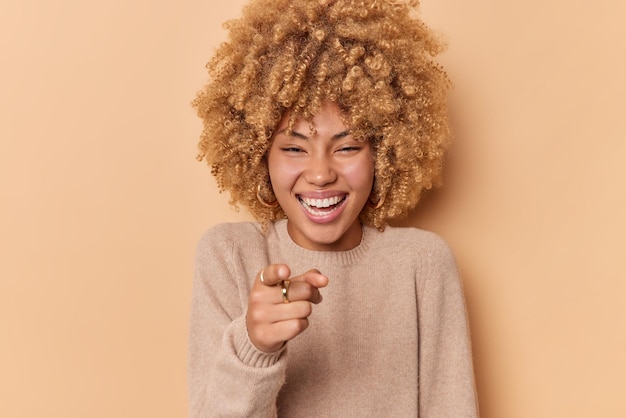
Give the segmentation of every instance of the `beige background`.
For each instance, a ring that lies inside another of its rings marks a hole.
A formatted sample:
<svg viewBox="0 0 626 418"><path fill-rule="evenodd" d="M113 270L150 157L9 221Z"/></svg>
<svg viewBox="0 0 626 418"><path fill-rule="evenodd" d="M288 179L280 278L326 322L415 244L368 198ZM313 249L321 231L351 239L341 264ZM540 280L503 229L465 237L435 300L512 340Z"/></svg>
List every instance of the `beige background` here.
<svg viewBox="0 0 626 418"><path fill-rule="evenodd" d="M229 209L226 196L217 194L207 168L193 159L200 125L188 103L206 78L203 65L224 34L219 23L237 15L243 2L186 1L110 0L106 2L17 0L0 2L0 417L181 417L186 415L186 339L193 251L201 231L218 222L250 218ZM625 169L626 47L625 6L616 1L538 0L519 2L488 0L423 0L424 18L447 37L450 47L442 59L456 85L451 97L457 144L449 162L446 187L430 196L407 223L439 231L452 245L466 284L482 417L626 417L623 381L626 374L625 294L626 173Z"/></svg>

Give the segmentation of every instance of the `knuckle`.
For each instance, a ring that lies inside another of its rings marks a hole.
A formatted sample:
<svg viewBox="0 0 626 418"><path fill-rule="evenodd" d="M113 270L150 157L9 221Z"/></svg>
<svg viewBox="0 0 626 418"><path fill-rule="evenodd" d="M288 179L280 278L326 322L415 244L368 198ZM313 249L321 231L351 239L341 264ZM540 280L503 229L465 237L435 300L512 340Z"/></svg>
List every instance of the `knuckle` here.
<svg viewBox="0 0 626 418"><path fill-rule="evenodd" d="M265 321L266 316L264 311L260 309L252 309L248 311L248 317L252 322L257 323L261 323Z"/></svg>
<svg viewBox="0 0 626 418"><path fill-rule="evenodd" d="M253 305L258 304L263 302L263 296L262 292L261 292L254 290L250 292L249 297L249 305Z"/></svg>
<svg viewBox="0 0 626 418"><path fill-rule="evenodd" d="M292 332L296 335L302 333L308 326L308 320L306 319L300 319L292 322Z"/></svg>

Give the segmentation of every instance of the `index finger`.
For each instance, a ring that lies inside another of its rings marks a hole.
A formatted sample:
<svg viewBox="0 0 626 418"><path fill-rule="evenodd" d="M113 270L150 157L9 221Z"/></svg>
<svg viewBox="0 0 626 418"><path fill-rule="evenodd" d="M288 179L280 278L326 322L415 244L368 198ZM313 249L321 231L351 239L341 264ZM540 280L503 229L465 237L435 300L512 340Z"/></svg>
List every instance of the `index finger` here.
<svg viewBox="0 0 626 418"><path fill-rule="evenodd" d="M257 280L262 284L266 286L274 286L284 280L288 280L290 273L288 266L281 264L270 264L264 268L259 272L257 276Z"/></svg>
<svg viewBox="0 0 626 418"><path fill-rule="evenodd" d="M329 280L327 276L323 274L317 269L311 269L299 276L294 277L289 280L293 281L300 281L305 282L317 288L322 288L327 286Z"/></svg>

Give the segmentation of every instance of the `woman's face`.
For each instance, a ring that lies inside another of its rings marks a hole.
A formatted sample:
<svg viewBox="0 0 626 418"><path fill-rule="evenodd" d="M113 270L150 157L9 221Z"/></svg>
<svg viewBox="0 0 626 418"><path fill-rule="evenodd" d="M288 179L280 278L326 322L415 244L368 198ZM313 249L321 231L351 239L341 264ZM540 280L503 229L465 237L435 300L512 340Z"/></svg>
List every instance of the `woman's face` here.
<svg viewBox="0 0 626 418"><path fill-rule="evenodd" d="M313 120L316 133L311 133L309 121L297 120L290 135L287 130L289 114L285 114L275 130L268 155L269 174L273 190L281 207L287 216L289 233L295 244L308 249L326 251L340 251L352 249L360 243L362 232L358 217L369 197L373 185L374 169L372 152L367 142L360 142L353 137L340 118L341 111L335 103L327 102Z"/></svg>

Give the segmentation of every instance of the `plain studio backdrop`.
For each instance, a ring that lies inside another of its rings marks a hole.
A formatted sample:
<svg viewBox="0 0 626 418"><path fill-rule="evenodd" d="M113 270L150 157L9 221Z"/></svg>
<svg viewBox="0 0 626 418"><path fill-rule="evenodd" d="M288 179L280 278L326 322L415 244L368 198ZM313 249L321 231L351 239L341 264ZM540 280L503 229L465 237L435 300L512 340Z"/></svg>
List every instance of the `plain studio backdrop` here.
<svg viewBox="0 0 626 418"><path fill-rule="evenodd" d="M220 22L238 15L244 1L148 1L8 0L0 6L0 417L182 417L186 415L186 346L193 254L200 233L217 222L251 219L245 211L231 211L227 195L219 194L205 164L194 161L201 125L189 104L206 79L204 64L225 35ZM619 2L566 0L497 1L423 0L422 17L448 40L449 48L441 58L455 84L450 98L456 141L446 169L446 186L427 197L405 223L437 231L455 251L466 289L472 332L479 397L483 418L626 417L623 378L626 373L625 301L626 283L626 164L626 80L626 7Z"/></svg>

